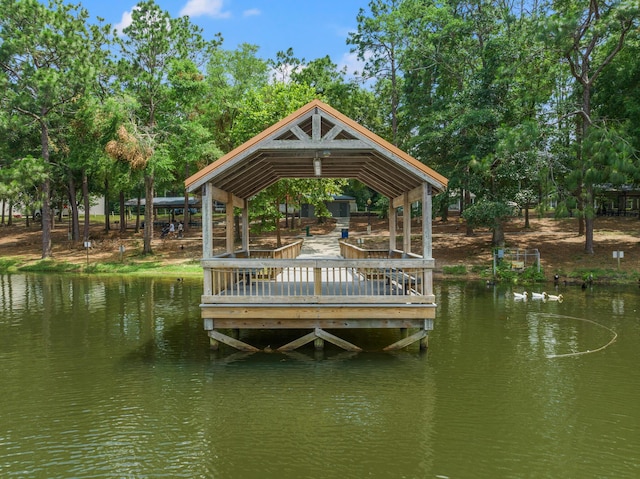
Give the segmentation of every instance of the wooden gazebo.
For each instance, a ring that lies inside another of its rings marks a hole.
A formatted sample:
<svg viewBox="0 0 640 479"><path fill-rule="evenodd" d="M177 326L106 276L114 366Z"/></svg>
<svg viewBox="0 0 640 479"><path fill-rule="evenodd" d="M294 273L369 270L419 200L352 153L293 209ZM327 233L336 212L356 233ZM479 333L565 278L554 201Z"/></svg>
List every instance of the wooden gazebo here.
<svg viewBox="0 0 640 479"><path fill-rule="evenodd" d="M326 340L348 350L361 349L333 334L341 329L398 328L408 332L405 336L384 349L398 349L417 341L426 348L428 331L432 329L436 306L432 285L432 196L445 188L447 179L433 170L321 101L314 100L187 179L187 190L202 196L204 290L201 301L201 314L213 348L221 342L241 350L256 351L255 347L242 340L240 331L246 329L293 329L310 331L299 339L276 348L283 351L291 350L312 341L320 348ZM251 251L249 247L249 203L254 195L282 178L355 178L389 198L389 247L383 251L362 249L341 241L341 258L297 259L303 240L274 251ZM226 253L213 256L213 206L216 201L226 203ZM421 201L423 247L421 252L412 253L410 205ZM242 245L237 251L234 246L233 207L242 209L241 233ZM403 243L400 249L396 243L396 227L400 207L408 214L403 214Z"/></svg>

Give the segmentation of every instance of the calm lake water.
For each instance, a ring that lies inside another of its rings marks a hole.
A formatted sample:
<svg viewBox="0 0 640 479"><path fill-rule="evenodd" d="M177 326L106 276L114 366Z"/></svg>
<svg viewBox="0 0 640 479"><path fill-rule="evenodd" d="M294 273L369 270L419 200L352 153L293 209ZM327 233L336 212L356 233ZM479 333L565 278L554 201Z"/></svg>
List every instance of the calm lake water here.
<svg viewBox="0 0 640 479"><path fill-rule="evenodd" d="M210 353L199 315L200 282L40 275L0 275L0 478L366 478L640 478L640 288L561 288L565 302L514 301L511 289L475 283L436 283L439 308L428 352L422 355L417 348L395 353L348 354L331 348L317 354L311 347L294 354ZM366 341L390 344L399 332L376 332ZM269 334L252 340L276 346L284 342ZM617 340L601 351L565 357L549 356L598 350L617 334Z"/></svg>

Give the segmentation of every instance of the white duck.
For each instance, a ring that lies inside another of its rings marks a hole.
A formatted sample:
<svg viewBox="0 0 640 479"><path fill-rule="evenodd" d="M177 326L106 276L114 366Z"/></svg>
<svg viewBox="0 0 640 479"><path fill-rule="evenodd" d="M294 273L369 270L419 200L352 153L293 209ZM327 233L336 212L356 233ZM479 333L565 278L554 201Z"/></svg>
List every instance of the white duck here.
<svg viewBox="0 0 640 479"><path fill-rule="evenodd" d="M516 300L522 300L526 301L528 296L528 294L526 291L522 293L513 292L514 298Z"/></svg>
<svg viewBox="0 0 640 479"><path fill-rule="evenodd" d="M532 292L531 294L531 298L534 299L544 299L545 297L545 293L540 293Z"/></svg>
<svg viewBox="0 0 640 479"><path fill-rule="evenodd" d="M563 300L563 296L562 294L556 295L551 295L545 292L544 291L545 298L543 298L547 301L555 301L562 302Z"/></svg>

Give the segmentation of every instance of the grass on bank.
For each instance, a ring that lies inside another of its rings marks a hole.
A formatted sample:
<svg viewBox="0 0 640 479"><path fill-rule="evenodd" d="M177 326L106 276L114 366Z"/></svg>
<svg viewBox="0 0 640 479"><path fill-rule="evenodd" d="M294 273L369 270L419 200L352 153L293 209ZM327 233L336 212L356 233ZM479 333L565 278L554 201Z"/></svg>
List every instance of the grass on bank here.
<svg viewBox="0 0 640 479"><path fill-rule="evenodd" d="M135 262L111 262L82 264L46 259L28 263L16 258L1 258L0 263L0 273L10 273L29 272L61 274L65 273L88 274L123 274L135 276L158 276L197 277L202 275L202 268L198 260L194 260L179 264L165 264L160 260L150 260Z"/></svg>
<svg viewBox="0 0 640 479"><path fill-rule="evenodd" d="M593 283L591 282L600 283L629 284L629 283L640 282L640 272L635 270L633 271L614 269L588 268L580 268L569 272L559 271L558 275L566 277L569 281L576 282Z"/></svg>
<svg viewBox="0 0 640 479"><path fill-rule="evenodd" d="M178 277L189 276L202 276L202 268L198 260L193 260L186 263L178 264L163 264L162 261L150 261L135 263L128 263L110 262L89 264L83 271L88 274L122 274L142 276L165 275L174 275Z"/></svg>
<svg viewBox="0 0 640 479"><path fill-rule="evenodd" d="M595 283L602 284L631 284L640 282L640 272L636 271L628 271L613 269L583 268L569 271L559 270L549 277L545 274L542 268L539 272L535 266L525 268L522 272L512 270L506 267L498 267L493 280L500 282L518 284L523 284L542 283L550 281L555 281L554 277L557 273L560 282L565 282L569 284ZM492 268L487 268L484 275L488 277L492 277Z"/></svg>
<svg viewBox="0 0 640 479"><path fill-rule="evenodd" d="M452 266L443 266L443 274L447 275L458 276L463 276L467 274L467 267L464 265L454 265Z"/></svg>

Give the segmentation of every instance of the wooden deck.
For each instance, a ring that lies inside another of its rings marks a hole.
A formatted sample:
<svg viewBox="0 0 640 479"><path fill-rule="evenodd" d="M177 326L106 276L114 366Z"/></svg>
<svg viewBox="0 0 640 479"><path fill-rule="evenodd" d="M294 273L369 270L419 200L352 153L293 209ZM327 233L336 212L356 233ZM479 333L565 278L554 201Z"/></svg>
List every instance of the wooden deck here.
<svg viewBox="0 0 640 479"><path fill-rule="evenodd" d="M417 341L426 349L428 331L432 330L435 307L431 278L434 261L414 255L407 256L397 252L367 251L341 241L341 253L344 259L306 259L296 258L301 246L300 242L276 251L228 254L202 261L205 277L201 306L202 317L213 348L217 348L220 342L241 350L253 351L257 348L221 332L220 330L263 329L311 329L310 333L297 340L276 348L282 351L291 350L313 341L318 349L326 340L348 350L357 351L361 348L339 338L326 330L394 328L417 331L383 349L389 350L398 349Z"/></svg>

